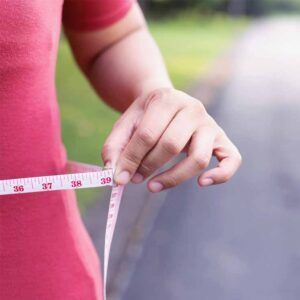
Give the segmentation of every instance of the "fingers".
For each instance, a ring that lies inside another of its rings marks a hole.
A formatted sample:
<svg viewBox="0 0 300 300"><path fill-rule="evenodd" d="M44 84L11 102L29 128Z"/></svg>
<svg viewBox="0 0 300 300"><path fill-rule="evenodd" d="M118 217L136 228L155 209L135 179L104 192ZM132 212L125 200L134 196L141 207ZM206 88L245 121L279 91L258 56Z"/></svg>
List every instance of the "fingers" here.
<svg viewBox="0 0 300 300"><path fill-rule="evenodd" d="M210 161L212 154L215 137L215 132L210 128L203 128L195 133L192 139L190 147L189 146L188 156L177 164L168 170L152 178L148 185L149 190L153 192L158 192L164 189L170 188L175 186L199 174L199 172L206 168Z"/></svg>
<svg viewBox="0 0 300 300"><path fill-rule="evenodd" d="M146 111L142 119L129 142L120 156L118 160L115 177L115 181L120 184L124 184L128 183L133 175L134 175L140 164L149 151L154 147L180 108L178 105L171 105L170 98L169 101L161 101L161 95L158 97L150 99L146 106Z"/></svg>
<svg viewBox="0 0 300 300"><path fill-rule="evenodd" d="M217 167L204 172L198 179L199 186L206 186L225 182L232 177L241 164L241 157L238 151L223 131L208 114L201 103L183 93L170 89L159 89L146 98L140 98L127 110L116 124L106 141L101 154L105 165L117 166L114 178L115 182L122 185L126 184L131 180L137 183L152 175L155 171L183 151L187 151L187 157L168 170L156 176L149 181L148 188L154 192L175 186L186 180L198 175L208 166L212 153L220 161Z"/></svg>
<svg viewBox="0 0 300 300"><path fill-rule="evenodd" d="M226 182L234 175L240 166L242 161L241 155L237 149L225 135L222 139L223 141L220 146L219 146L214 150L214 154L220 162L217 167L212 169L205 172L198 178L198 182L200 186L209 186L213 184L218 184Z"/></svg>
<svg viewBox="0 0 300 300"><path fill-rule="evenodd" d="M135 175L132 180L135 183L139 183L152 174L175 156L177 156L185 147L190 140L197 127L196 118L192 118L192 113L185 110L181 110L174 118L166 130L160 138L158 142L154 148L149 152L141 163Z"/></svg>
<svg viewBox="0 0 300 300"><path fill-rule="evenodd" d="M115 124L110 134L107 138L102 149L102 153L101 154L104 165L108 167L115 166L118 158L133 134L139 115L138 110L134 106L125 113L122 116Z"/></svg>

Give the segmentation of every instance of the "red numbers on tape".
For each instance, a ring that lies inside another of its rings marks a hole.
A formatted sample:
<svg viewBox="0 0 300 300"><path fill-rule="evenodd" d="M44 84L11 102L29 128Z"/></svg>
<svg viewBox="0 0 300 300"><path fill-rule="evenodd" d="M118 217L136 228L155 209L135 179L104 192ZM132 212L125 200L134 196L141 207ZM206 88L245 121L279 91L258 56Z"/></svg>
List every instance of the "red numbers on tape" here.
<svg viewBox="0 0 300 300"><path fill-rule="evenodd" d="M13 190L15 193L24 192L24 186L22 185L17 185L19 186L15 186L14 185Z"/></svg>
<svg viewBox="0 0 300 300"><path fill-rule="evenodd" d="M31 177L10 179L0 180L0 196L3 195L15 194L24 193L45 192L57 190L79 189L86 188L91 188L105 186L113 186L113 170L109 169L95 171L79 173L74 173L58 175L41 176L37 177Z"/></svg>
<svg viewBox="0 0 300 300"><path fill-rule="evenodd" d="M72 188L78 188L82 186L82 181L80 180L73 180L75 181L71 181L71 184Z"/></svg>
<svg viewBox="0 0 300 300"><path fill-rule="evenodd" d="M101 184L108 184L112 182L112 178L110 177L104 177L102 178L101 179Z"/></svg>
<svg viewBox="0 0 300 300"><path fill-rule="evenodd" d="M43 183L42 185L42 189L45 190L51 190L52 188L52 183L50 182L48 183Z"/></svg>

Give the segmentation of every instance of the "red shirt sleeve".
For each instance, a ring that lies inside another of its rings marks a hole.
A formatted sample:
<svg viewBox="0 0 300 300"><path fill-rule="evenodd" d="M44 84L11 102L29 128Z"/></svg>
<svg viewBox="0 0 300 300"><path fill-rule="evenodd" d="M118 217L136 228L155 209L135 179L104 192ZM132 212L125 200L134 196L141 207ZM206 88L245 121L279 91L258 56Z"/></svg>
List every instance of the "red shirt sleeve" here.
<svg viewBox="0 0 300 300"><path fill-rule="evenodd" d="M128 12L132 5L135 0L65 0L63 8L63 23L65 27L75 30L93 30L108 26L121 19Z"/></svg>

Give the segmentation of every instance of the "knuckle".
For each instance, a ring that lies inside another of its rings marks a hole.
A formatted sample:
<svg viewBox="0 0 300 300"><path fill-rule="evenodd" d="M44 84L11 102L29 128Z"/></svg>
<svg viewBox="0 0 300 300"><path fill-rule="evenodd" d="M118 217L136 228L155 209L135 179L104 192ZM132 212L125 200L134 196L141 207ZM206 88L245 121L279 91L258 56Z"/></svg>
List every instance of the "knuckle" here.
<svg viewBox="0 0 300 300"><path fill-rule="evenodd" d="M126 151L126 153L124 153L124 157L123 157L125 161L125 164L129 167L136 167L140 162L139 156L135 152L130 150L131 151Z"/></svg>
<svg viewBox="0 0 300 300"><path fill-rule="evenodd" d="M150 95L152 95L154 97L161 98L165 98L163 97L168 96L171 92L171 88L159 88L161 89L157 89L150 93Z"/></svg>
<svg viewBox="0 0 300 300"><path fill-rule="evenodd" d="M150 93L148 99L149 97L149 100L161 98L162 94L162 89L157 89L151 92Z"/></svg>
<svg viewBox="0 0 300 300"><path fill-rule="evenodd" d="M137 136L138 138L138 140L141 144L146 146L147 147L152 147L155 143L155 138L153 133L150 128L145 128L139 131Z"/></svg>
<svg viewBox="0 0 300 300"><path fill-rule="evenodd" d="M224 183L228 181L230 181L228 180L232 177L231 176L230 172L226 171L224 171L221 176L219 181L220 183Z"/></svg>
<svg viewBox="0 0 300 300"><path fill-rule="evenodd" d="M180 183L178 179L179 178L177 178L173 175L168 175L168 176L164 178L163 183L163 185L167 188L175 187L176 186Z"/></svg>
<svg viewBox="0 0 300 300"><path fill-rule="evenodd" d="M154 102L155 102L161 99L162 97L162 91L160 90L155 90L153 91L149 94L145 103L145 108L146 108Z"/></svg>
<svg viewBox="0 0 300 300"><path fill-rule="evenodd" d="M237 155L237 160L239 164L239 166L242 164L243 160L243 158L240 152L238 150Z"/></svg>
<svg viewBox="0 0 300 300"><path fill-rule="evenodd" d="M233 144L232 143L232 147L233 151L231 152L232 158L236 163L237 161L237 165L240 166L242 164L242 160L243 160L242 156L237 147Z"/></svg>
<svg viewBox="0 0 300 300"><path fill-rule="evenodd" d="M195 163L199 169L204 169L208 167L210 160L210 156L205 154L199 154L201 155L197 155L193 156L193 159Z"/></svg>
<svg viewBox="0 0 300 300"><path fill-rule="evenodd" d="M194 103L195 110L199 111L197 112L202 112L206 111L204 106L202 102L196 99Z"/></svg>
<svg viewBox="0 0 300 300"><path fill-rule="evenodd" d="M171 92L171 89L169 88L159 88L161 89L157 89L149 93L149 94L146 101L145 102L145 108L149 107L148 106L154 102L159 101L166 99L167 99Z"/></svg>
<svg viewBox="0 0 300 300"><path fill-rule="evenodd" d="M191 106L191 108L194 114L198 116L200 115L201 116L206 114L206 110L203 104L199 100L195 100Z"/></svg>
<svg viewBox="0 0 300 300"><path fill-rule="evenodd" d="M161 146L164 152L165 152L171 155L176 155L180 153L181 152L181 148L179 144L173 140L171 139L167 139L163 141Z"/></svg>
<svg viewBox="0 0 300 300"><path fill-rule="evenodd" d="M148 175L152 174L155 169L155 167L153 163L149 162L143 162L139 167L139 172L145 176L150 176Z"/></svg>
<svg viewBox="0 0 300 300"><path fill-rule="evenodd" d="M122 117L118 119L113 125L112 129L115 130L119 128L120 128L120 127L122 123L122 118L121 120Z"/></svg>

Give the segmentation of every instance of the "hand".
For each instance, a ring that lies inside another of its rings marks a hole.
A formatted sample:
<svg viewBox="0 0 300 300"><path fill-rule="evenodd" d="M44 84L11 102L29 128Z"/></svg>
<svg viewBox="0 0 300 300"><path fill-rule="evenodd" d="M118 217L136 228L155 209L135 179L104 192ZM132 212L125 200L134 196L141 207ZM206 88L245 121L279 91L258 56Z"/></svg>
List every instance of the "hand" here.
<svg viewBox="0 0 300 300"><path fill-rule="evenodd" d="M165 88L156 90L145 96L141 96L132 104L115 124L103 148L102 157L105 164L116 165L115 180L117 184L126 184L131 180L135 183L139 183L149 177L159 168L183 151L187 153L186 157L166 171L151 178L147 185L150 191L157 192L177 185L193 177L198 175L198 182L200 186L208 186L214 184L224 183L232 177L241 164L241 156L237 149L224 132L208 114L200 101L180 91ZM212 169L204 171L208 166L212 155L216 156L219 162L218 166Z"/></svg>

